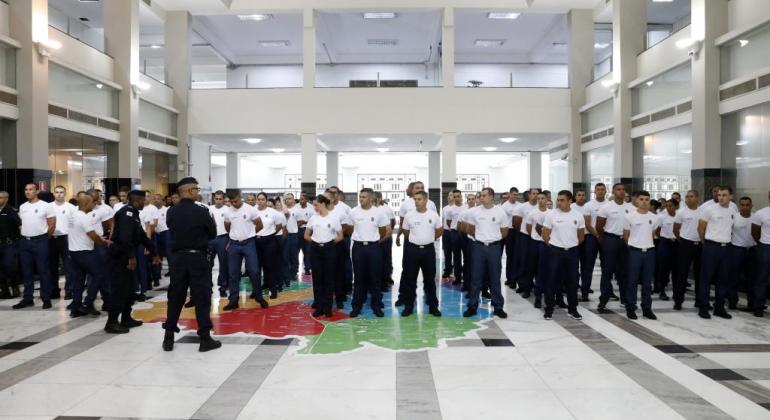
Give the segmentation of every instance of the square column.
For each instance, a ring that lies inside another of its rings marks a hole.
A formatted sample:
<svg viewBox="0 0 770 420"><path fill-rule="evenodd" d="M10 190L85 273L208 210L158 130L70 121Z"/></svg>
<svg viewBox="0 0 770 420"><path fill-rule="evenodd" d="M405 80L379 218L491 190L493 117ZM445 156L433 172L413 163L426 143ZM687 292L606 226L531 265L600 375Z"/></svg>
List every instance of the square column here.
<svg viewBox="0 0 770 420"><path fill-rule="evenodd" d="M339 156L338 152L326 152L326 183L327 187L332 186L339 186Z"/></svg>
<svg viewBox="0 0 770 420"><path fill-rule="evenodd" d="M569 37L569 78L571 111L570 130L568 145L568 180L573 189L587 189L586 185L583 181L581 142L582 122L579 108L586 103L585 87L591 82L594 52L593 21L593 10L571 10L568 15Z"/></svg>
<svg viewBox="0 0 770 420"><path fill-rule="evenodd" d="M315 85L316 51L316 37L314 23L314 9L303 9L303 87L307 89L312 89Z"/></svg>
<svg viewBox="0 0 770 420"><path fill-rule="evenodd" d="M614 143L614 164L613 173L614 181L622 183L626 185L627 190L631 190L633 182L633 153L632 140L630 135L632 110L632 91L627 85L637 77L637 55L644 51L646 28L646 1L615 1L613 5L613 80L616 84L617 89L613 103Z"/></svg>
<svg viewBox="0 0 770 420"><path fill-rule="evenodd" d="M428 183L427 181L429 199L433 201L437 204L442 203L442 207L445 200L446 194L441 198L441 187L440 189L441 181L441 153L438 151L429 151L428 154Z"/></svg>
<svg viewBox="0 0 770 420"><path fill-rule="evenodd" d="M317 163L317 156L316 133L303 133L301 136L301 191L312 197L316 195ZM327 167L327 176L330 170Z"/></svg>
<svg viewBox="0 0 770 420"><path fill-rule="evenodd" d="M457 172L456 168L457 152L457 133L442 133L441 138L441 169L440 173L441 187L440 193L442 206L445 205L446 197L449 192L457 188ZM436 201L437 207L440 201ZM429 171L431 170L429 165Z"/></svg>
<svg viewBox="0 0 770 420"><path fill-rule="evenodd" d="M454 88L455 82L455 43L454 8L445 8L443 17L441 50L442 76L442 83L444 88Z"/></svg>
<svg viewBox="0 0 770 420"><path fill-rule="evenodd" d="M165 30L165 70L166 82L173 90L173 105L179 112L177 119L177 136L178 140L177 171L168 175L173 180L190 175L188 156L190 141L188 129L188 97L191 84L191 51L192 19L190 14L186 11L172 11L166 13Z"/></svg>
<svg viewBox="0 0 770 420"><path fill-rule="evenodd" d="M542 152L529 152L529 183L531 189L533 187L542 189Z"/></svg>
<svg viewBox="0 0 770 420"><path fill-rule="evenodd" d="M700 44L701 50L692 57L692 188L699 192L701 197L708 197L711 186L725 184L735 186L736 173L733 159L729 165L722 165L721 124L722 120L719 110L720 60L720 48L715 45L715 39L728 31L727 17L728 13L727 0L691 0L692 38Z"/></svg>
<svg viewBox="0 0 770 420"><path fill-rule="evenodd" d="M239 154L234 152L228 152L226 155L226 186L227 190L239 188L239 169L240 165Z"/></svg>
<svg viewBox="0 0 770 420"><path fill-rule="evenodd" d="M123 88L118 94L118 102L120 125L120 142L113 147L108 147L108 164L107 171L110 179L127 180L131 184L138 184L141 177L138 164L139 158L138 124L139 108L139 90L137 86L139 82L139 6L140 0L125 0L117 2L113 1L103 2L106 46L106 53L114 58L114 71L115 81Z"/></svg>

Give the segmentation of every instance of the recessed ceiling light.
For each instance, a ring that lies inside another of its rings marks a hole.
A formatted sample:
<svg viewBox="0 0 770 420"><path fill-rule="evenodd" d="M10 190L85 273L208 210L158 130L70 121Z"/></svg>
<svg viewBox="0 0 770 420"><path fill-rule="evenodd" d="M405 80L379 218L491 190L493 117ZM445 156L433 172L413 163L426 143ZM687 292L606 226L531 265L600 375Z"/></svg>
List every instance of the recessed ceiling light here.
<svg viewBox="0 0 770 420"><path fill-rule="evenodd" d="M366 44L373 46L394 46L398 45L398 40L396 39L368 39Z"/></svg>
<svg viewBox="0 0 770 420"><path fill-rule="evenodd" d="M285 151L285 149L281 148L274 148L269 150L273 151L271 152L277 153L281 153Z"/></svg>
<svg viewBox="0 0 770 420"><path fill-rule="evenodd" d="M740 47L745 47L749 42L749 40L748 40L743 39L739 40Z"/></svg>
<svg viewBox="0 0 770 420"><path fill-rule="evenodd" d="M650 80L651 81L647 81L646 84L648 86L652 86L654 83L654 81Z"/></svg>
<svg viewBox="0 0 770 420"><path fill-rule="evenodd" d="M737 144L735 145L739 146L743 146L748 144L749 142L745 140L742 140L735 143Z"/></svg>
<svg viewBox="0 0 770 420"><path fill-rule="evenodd" d="M363 13L363 18L366 19L392 19L396 17L396 13L390 12L365 12L367 13Z"/></svg>
<svg viewBox="0 0 770 420"><path fill-rule="evenodd" d="M369 140L378 144L380 144L384 143L388 141L388 138L380 137L373 137L369 139Z"/></svg>
<svg viewBox="0 0 770 420"><path fill-rule="evenodd" d="M377 148L376 150L379 152L384 153L384 152L388 152L389 150L389 148Z"/></svg>
<svg viewBox="0 0 770 420"><path fill-rule="evenodd" d="M491 152L497 150L497 148L495 147L483 147L483 151L484 150L488 152Z"/></svg>
<svg viewBox="0 0 770 420"><path fill-rule="evenodd" d="M474 41L474 45L478 47L497 47L501 46L505 43L506 39L477 39Z"/></svg>
<svg viewBox="0 0 770 420"><path fill-rule="evenodd" d="M594 46L595 49L604 49L608 47L609 45L609 43L595 43Z"/></svg>
<svg viewBox="0 0 770 420"><path fill-rule="evenodd" d="M255 138L244 138L242 140L250 144L257 144L261 142L262 140L263 139Z"/></svg>
<svg viewBox="0 0 770 420"><path fill-rule="evenodd" d="M249 14L245 15L237 15L238 19L242 20L243 21L262 21L266 20L273 19L273 15L269 14Z"/></svg>
<svg viewBox="0 0 770 420"><path fill-rule="evenodd" d="M103 88L103 84L102 83L98 83L95 85L97 89L101 89Z"/></svg>
<svg viewBox="0 0 770 420"><path fill-rule="evenodd" d="M154 44L149 46L151 47L149 48L154 49L159 49L163 47L160 45Z"/></svg>
<svg viewBox="0 0 770 420"><path fill-rule="evenodd" d="M286 47L290 46L290 41L286 40L262 40L258 41L259 45L263 47Z"/></svg>
<svg viewBox="0 0 770 420"><path fill-rule="evenodd" d="M520 13L510 12L490 12L486 15L488 19L506 19L510 20L517 19L520 15Z"/></svg>
<svg viewBox="0 0 770 420"><path fill-rule="evenodd" d="M518 138L512 137L506 137L502 138L499 138L499 141L505 143L512 143L518 140Z"/></svg>

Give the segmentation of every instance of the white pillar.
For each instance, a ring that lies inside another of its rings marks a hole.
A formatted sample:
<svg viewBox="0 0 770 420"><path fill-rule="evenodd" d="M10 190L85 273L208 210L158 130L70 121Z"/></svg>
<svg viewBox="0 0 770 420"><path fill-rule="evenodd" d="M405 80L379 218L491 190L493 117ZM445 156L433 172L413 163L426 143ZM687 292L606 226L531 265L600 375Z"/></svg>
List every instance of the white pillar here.
<svg viewBox="0 0 770 420"><path fill-rule="evenodd" d="M428 180L427 184L429 199L438 205L444 201L444 197L441 196L441 151L428 151Z"/></svg>
<svg viewBox="0 0 770 420"><path fill-rule="evenodd" d="M442 204L448 192L457 188L457 172L456 168L457 150L457 133L442 133L441 140L441 171L440 175L441 185L441 189L440 193L441 197Z"/></svg>
<svg viewBox="0 0 770 420"><path fill-rule="evenodd" d="M630 189L632 183L633 169L633 149L630 135L632 110L632 94L627 84L637 77L637 55L644 50L646 29L646 1L615 1L613 7L613 81L619 85L613 104L614 140L614 163L613 176L616 182L622 182Z"/></svg>
<svg viewBox="0 0 770 420"><path fill-rule="evenodd" d="M226 189L234 189L239 188L239 168L240 164L239 153L229 152L226 155Z"/></svg>
<svg viewBox="0 0 770 420"><path fill-rule="evenodd" d="M529 181L530 188L542 188L542 152L529 152Z"/></svg>
<svg viewBox="0 0 770 420"><path fill-rule="evenodd" d="M179 170L169 176L175 181L177 176L182 177L190 174L187 150L190 143L188 131L188 94L191 84L191 45L192 21L191 15L185 11L170 11L166 13L165 30L165 81L173 90L173 105L179 112L177 120L178 153L176 166Z"/></svg>
<svg viewBox="0 0 770 420"><path fill-rule="evenodd" d="M140 0L103 1L106 53L114 59L114 74L115 80L122 88L118 95L118 102L120 125L120 142L108 160L108 174L110 178L118 178L134 180L141 179L138 165L139 151L138 132L139 98L140 92L134 88L139 82L139 6Z"/></svg>
<svg viewBox="0 0 770 420"><path fill-rule="evenodd" d="M442 82L444 88L454 88L455 80L455 73L454 69L455 65L455 43L454 8L445 8L443 17L442 34Z"/></svg>
<svg viewBox="0 0 770 420"><path fill-rule="evenodd" d="M593 65L593 47L594 41L593 32L593 10L571 10L568 15L569 37L569 77L571 112L570 133L568 147L568 180L573 189L584 188L583 181L581 142L582 124L579 108L584 105L586 100L585 87L590 83Z"/></svg>
<svg viewBox="0 0 770 420"><path fill-rule="evenodd" d="M703 198L713 185L727 184L735 186L735 177L734 170L727 170L722 167L721 132L721 116L719 111L720 59L720 48L715 45L715 39L728 31L727 19L728 11L728 0L691 0L692 38L700 43L701 49L692 59L692 188L697 190Z"/></svg>
<svg viewBox="0 0 770 420"><path fill-rule="evenodd" d="M316 47L316 37L314 23L314 9L304 9L303 14L303 87L307 89L311 89L315 87Z"/></svg>
<svg viewBox="0 0 770 420"><path fill-rule="evenodd" d="M311 196L316 196L317 165L317 154L316 133L303 133L301 136L301 191ZM329 171L327 167L327 176Z"/></svg>
<svg viewBox="0 0 770 420"><path fill-rule="evenodd" d="M339 156L338 152L326 152L326 183L327 187L332 186L339 186Z"/></svg>

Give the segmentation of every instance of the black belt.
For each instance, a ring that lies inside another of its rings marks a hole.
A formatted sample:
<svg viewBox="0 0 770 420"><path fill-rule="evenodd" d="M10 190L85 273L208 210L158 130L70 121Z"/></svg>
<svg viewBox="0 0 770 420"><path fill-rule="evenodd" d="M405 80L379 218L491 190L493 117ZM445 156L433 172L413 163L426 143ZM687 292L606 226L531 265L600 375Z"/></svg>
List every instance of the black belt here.
<svg viewBox="0 0 770 420"><path fill-rule="evenodd" d="M638 251L644 253L648 252L648 251L656 249L654 247L646 248L641 248L630 246L629 245L629 249L632 250Z"/></svg>
<svg viewBox="0 0 770 420"><path fill-rule="evenodd" d="M316 247L319 248L323 248L334 244L334 240L324 243L320 243L313 241L311 241L311 244Z"/></svg>
<svg viewBox="0 0 770 420"><path fill-rule="evenodd" d="M607 232L606 233L605 231L604 236L608 236L612 237L621 238L621 236L619 235Z"/></svg>
<svg viewBox="0 0 770 420"><path fill-rule="evenodd" d="M226 233L221 235L216 236L216 238L222 238L220 237L230 236Z"/></svg>
<svg viewBox="0 0 770 420"><path fill-rule="evenodd" d="M700 243L700 241L692 241L688 239L680 237L679 240L685 242L685 243L689 243L693 245L699 245Z"/></svg>
<svg viewBox="0 0 770 420"><path fill-rule="evenodd" d="M232 244L239 245L243 245L255 238L253 237L243 240L236 240L230 239L230 243Z"/></svg>
<svg viewBox="0 0 770 420"><path fill-rule="evenodd" d="M497 241L489 242L487 243L476 240L476 242L484 246L488 247L493 246L499 244L500 244L501 241Z"/></svg>
<svg viewBox="0 0 770 420"><path fill-rule="evenodd" d="M725 247L730 244L728 243L730 242L723 243L715 241L710 240L706 240L703 242L708 243L713 245L717 245L721 247Z"/></svg>
<svg viewBox="0 0 770 420"><path fill-rule="evenodd" d="M66 234L62 234L64 235L54 235L53 238L67 238L68 235Z"/></svg>
<svg viewBox="0 0 770 420"><path fill-rule="evenodd" d="M256 237L257 240L264 240L269 238L273 238L277 236L274 233L273 235L257 236Z"/></svg>
<svg viewBox="0 0 770 420"><path fill-rule="evenodd" d="M37 240L49 237L47 233L44 234L31 237L23 236L20 238L27 240Z"/></svg>
<svg viewBox="0 0 770 420"><path fill-rule="evenodd" d="M197 249L182 249L181 250L177 250L173 251L176 253L195 254L203 254L207 252L208 251L205 251Z"/></svg>
<svg viewBox="0 0 770 420"><path fill-rule="evenodd" d="M378 241L354 241L354 244L362 245L363 246L367 246L377 244L380 242Z"/></svg>
<svg viewBox="0 0 770 420"><path fill-rule="evenodd" d="M573 249L577 247L563 247L549 244L549 246L553 249L567 252Z"/></svg>
<svg viewBox="0 0 770 420"><path fill-rule="evenodd" d="M424 245L420 245L409 242L407 242L408 245L419 248L420 249L426 249L434 248L434 244L432 243Z"/></svg>

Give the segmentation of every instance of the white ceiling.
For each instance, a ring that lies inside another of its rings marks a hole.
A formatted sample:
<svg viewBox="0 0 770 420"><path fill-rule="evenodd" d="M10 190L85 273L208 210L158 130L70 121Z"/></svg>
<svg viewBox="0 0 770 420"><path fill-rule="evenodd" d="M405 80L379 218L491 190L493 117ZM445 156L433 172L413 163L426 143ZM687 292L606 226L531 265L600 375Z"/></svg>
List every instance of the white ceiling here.
<svg viewBox="0 0 770 420"><path fill-rule="evenodd" d="M670 25L680 20L690 14L691 4L691 0L674 0L670 2L656 2L652 0L646 0L647 4L647 22L650 24L665 24ZM595 17L595 22L606 23L612 23L613 8L611 4Z"/></svg>

